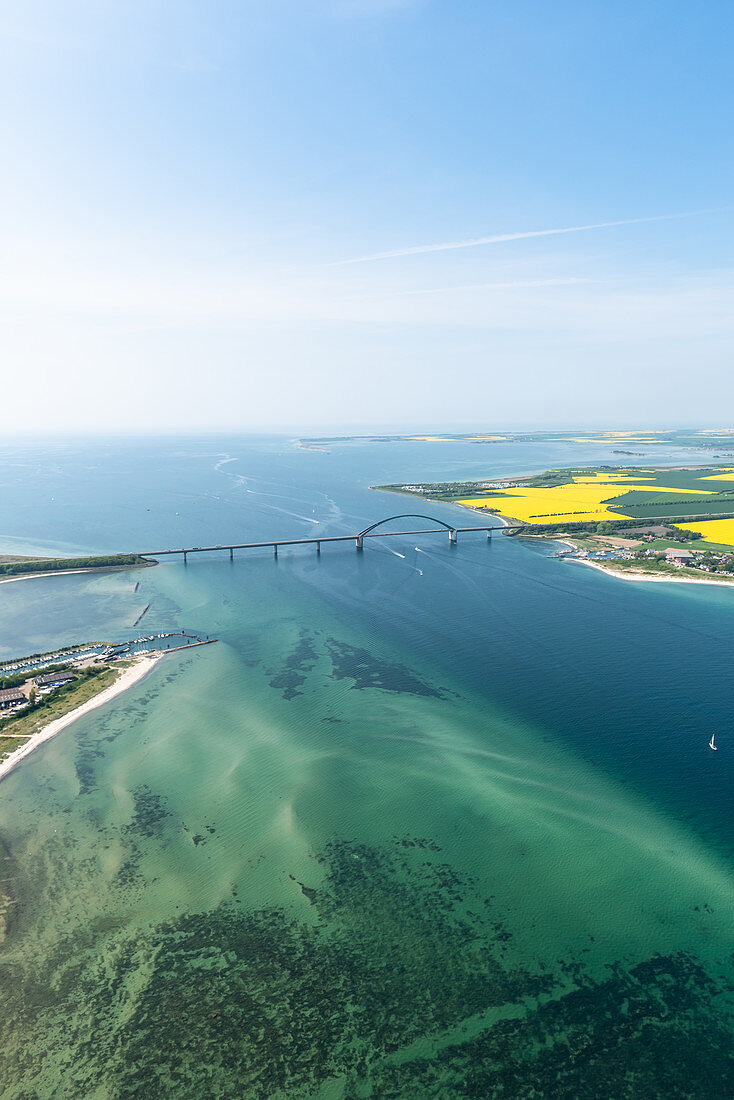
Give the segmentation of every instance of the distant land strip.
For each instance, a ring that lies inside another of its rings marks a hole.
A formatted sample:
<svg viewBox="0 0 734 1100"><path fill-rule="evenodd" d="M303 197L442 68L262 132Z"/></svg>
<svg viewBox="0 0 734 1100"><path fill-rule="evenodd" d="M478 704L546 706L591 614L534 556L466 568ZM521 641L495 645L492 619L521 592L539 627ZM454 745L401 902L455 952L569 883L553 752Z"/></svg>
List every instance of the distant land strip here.
<svg viewBox="0 0 734 1100"><path fill-rule="evenodd" d="M0 577L4 577L57 572L99 570L134 567L145 567L158 564L138 554L116 554L111 555L71 558L20 559L0 561Z"/></svg>

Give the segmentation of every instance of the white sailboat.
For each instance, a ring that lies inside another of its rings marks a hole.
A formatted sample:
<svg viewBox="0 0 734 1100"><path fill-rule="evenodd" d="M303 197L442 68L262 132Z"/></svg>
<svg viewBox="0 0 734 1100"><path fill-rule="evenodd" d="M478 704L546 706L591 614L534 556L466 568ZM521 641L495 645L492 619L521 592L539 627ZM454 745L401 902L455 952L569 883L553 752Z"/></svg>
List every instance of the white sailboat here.
<svg viewBox="0 0 734 1100"><path fill-rule="evenodd" d="M712 750L717 751L717 747L714 742L715 735L713 733L712 736L710 743L709 741L709 746Z"/></svg>

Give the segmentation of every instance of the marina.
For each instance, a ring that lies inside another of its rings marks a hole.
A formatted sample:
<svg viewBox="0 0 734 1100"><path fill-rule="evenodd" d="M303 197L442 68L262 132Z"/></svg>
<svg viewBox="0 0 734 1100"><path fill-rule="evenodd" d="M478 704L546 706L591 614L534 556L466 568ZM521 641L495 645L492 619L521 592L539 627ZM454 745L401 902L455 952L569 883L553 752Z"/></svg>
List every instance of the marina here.
<svg viewBox="0 0 734 1100"><path fill-rule="evenodd" d="M119 642L102 642L67 648L50 653L26 658L18 658L0 664L0 678L23 673L33 673L51 665L70 665L92 660L118 659L146 652L161 651L170 651L211 643L217 639L184 631L169 631L139 637Z"/></svg>

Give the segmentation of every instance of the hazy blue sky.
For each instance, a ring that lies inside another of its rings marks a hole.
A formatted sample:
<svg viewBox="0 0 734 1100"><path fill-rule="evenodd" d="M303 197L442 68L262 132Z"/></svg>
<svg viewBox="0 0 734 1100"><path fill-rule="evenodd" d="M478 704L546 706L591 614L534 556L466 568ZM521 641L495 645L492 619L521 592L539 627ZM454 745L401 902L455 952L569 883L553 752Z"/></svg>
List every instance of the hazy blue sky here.
<svg viewBox="0 0 734 1100"><path fill-rule="evenodd" d="M0 280L5 427L17 430L388 427L731 423L733 386L732 9L731 3L481 0L15 0L0 7L3 265Z"/></svg>

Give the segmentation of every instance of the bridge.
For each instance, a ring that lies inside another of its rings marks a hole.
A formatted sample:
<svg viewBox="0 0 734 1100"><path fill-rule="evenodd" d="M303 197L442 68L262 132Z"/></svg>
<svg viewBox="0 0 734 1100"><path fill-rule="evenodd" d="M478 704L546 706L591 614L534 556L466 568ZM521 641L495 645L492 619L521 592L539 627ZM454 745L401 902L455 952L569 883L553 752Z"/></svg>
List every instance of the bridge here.
<svg viewBox="0 0 734 1100"><path fill-rule="evenodd" d="M505 534L522 529L523 525L498 527L489 525L473 526L453 526L440 519L419 514L403 514L389 517L372 524L356 534L311 537L311 538L282 539L220 545L185 547L142 552L139 556L156 558L166 555L182 555L185 563L189 554L194 554L229 551L230 560L234 560L234 550L272 549L277 558L279 548L300 545L313 545L319 554L323 543L335 543L354 542L358 552L364 550L364 539L433 534L447 532L450 545L456 545L459 533L481 531L486 532L489 541L493 531L499 531ZM438 525L430 528L390 531L382 531L376 530L385 524L402 519L418 519Z"/></svg>

